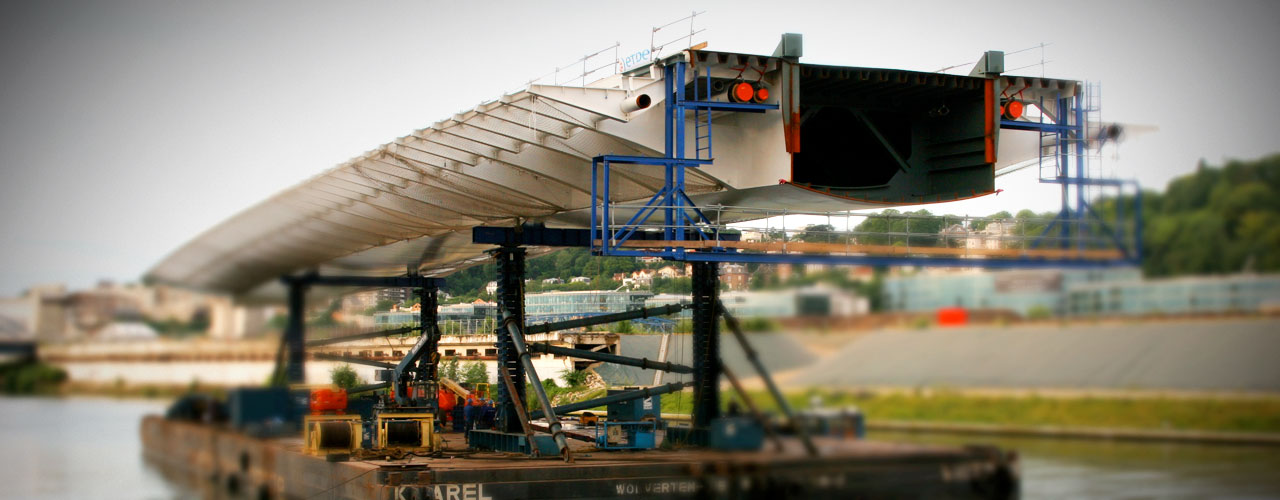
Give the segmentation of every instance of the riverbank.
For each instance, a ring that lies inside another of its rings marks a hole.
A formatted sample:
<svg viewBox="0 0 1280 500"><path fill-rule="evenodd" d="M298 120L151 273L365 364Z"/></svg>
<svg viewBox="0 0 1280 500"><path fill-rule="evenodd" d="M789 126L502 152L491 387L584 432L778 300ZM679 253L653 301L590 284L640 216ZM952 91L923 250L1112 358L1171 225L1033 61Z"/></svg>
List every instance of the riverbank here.
<svg viewBox="0 0 1280 500"><path fill-rule="evenodd" d="M812 389L785 392L788 402L794 409L856 407L866 416L868 428L882 430L1117 440L1163 441L1280 445L1280 395L1261 394L1247 395L1235 393L1218 396L1201 394L1147 394L1138 392L1091 395L1046 396L1031 392L1001 394L971 393L953 390L885 391L847 391ZM672 414L689 414L692 406L692 392L663 395L662 412ZM750 396L763 411L777 412L777 406L766 391L749 391ZM737 397L722 389L725 402Z"/></svg>

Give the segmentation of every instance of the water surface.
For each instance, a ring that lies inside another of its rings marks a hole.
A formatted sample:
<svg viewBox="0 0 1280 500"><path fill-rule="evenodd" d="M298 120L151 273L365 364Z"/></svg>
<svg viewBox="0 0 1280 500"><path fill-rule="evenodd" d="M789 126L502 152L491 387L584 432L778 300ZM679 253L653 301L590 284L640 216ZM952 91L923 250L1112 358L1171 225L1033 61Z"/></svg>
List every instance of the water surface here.
<svg viewBox="0 0 1280 500"><path fill-rule="evenodd" d="M148 400L127 400L103 398L0 397L0 470L0 497L19 499L149 499L191 498L190 492L165 480L156 470L144 463L139 435L139 424L143 415L162 412L168 402Z"/></svg>

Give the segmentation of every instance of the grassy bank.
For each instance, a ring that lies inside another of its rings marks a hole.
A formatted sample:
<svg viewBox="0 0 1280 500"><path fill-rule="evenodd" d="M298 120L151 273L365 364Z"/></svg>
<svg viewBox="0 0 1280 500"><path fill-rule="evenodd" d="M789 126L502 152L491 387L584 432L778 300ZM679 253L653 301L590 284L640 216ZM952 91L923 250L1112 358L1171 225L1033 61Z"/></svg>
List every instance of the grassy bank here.
<svg viewBox="0 0 1280 500"><path fill-rule="evenodd" d="M0 364L0 392L7 394L43 394L56 393L67 379L66 372L57 367L36 361L18 361Z"/></svg>
<svg viewBox="0 0 1280 500"><path fill-rule="evenodd" d="M1058 397L1003 395L974 395L951 391L876 393L811 390L791 392L786 395L791 405L799 409L809 408L816 395L824 407L858 406L869 420L1001 425L1009 426L1268 433L1280 433L1280 397L1240 398L1182 397ZM692 392L663 395L662 412L688 414L692 406ZM777 409L767 392L757 391L750 393L758 406L767 412ZM723 399L727 402L733 397L725 391Z"/></svg>

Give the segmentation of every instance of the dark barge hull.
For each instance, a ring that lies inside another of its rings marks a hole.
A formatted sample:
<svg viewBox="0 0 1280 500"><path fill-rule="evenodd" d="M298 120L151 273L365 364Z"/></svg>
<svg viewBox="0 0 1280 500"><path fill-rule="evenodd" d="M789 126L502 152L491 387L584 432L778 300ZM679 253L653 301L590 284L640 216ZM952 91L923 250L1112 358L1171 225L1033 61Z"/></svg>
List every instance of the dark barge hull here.
<svg viewBox="0 0 1280 500"><path fill-rule="evenodd" d="M301 453L301 439L256 439L220 427L148 417L142 423L141 432L145 457L168 477L193 487L209 498L299 499L318 498L361 500L424 499L457 500L636 498L1012 498L1019 496L1016 457L988 447L951 448L848 440L820 441L821 458L806 457L797 442L779 452L718 452L706 450L615 452L580 450L571 464L555 459L532 459L500 453L478 452L442 458L334 462ZM445 440L461 442L461 435L451 434Z"/></svg>

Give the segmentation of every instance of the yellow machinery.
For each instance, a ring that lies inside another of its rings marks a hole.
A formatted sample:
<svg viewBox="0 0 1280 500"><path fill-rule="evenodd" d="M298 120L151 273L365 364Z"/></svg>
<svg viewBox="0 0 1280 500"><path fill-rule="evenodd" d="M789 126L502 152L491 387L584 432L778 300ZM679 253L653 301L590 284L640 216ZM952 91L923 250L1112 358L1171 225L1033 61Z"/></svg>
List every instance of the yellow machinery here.
<svg viewBox="0 0 1280 500"><path fill-rule="evenodd" d="M362 427L360 414L352 415L305 415L304 420L304 434L305 452L312 455L325 455L333 453L350 453L361 447Z"/></svg>
<svg viewBox="0 0 1280 500"><path fill-rule="evenodd" d="M349 453L361 447L362 438L362 423L361 416L357 414L344 414L348 403L346 390L333 386L319 386L310 388L309 407L311 414L304 416L304 434L305 452L314 455L324 455L334 453Z"/></svg>
<svg viewBox="0 0 1280 500"><path fill-rule="evenodd" d="M410 450L435 451L440 449L440 437L434 433L434 415L430 413L411 413L383 412L376 415L376 448L381 449L395 448Z"/></svg>
<svg viewBox="0 0 1280 500"><path fill-rule="evenodd" d="M490 384L486 383L477 383L474 391L468 390L460 384L453 380L442 377L439 380L440 385L460 396L469 400L473 398L490 399Z"/></svg>

